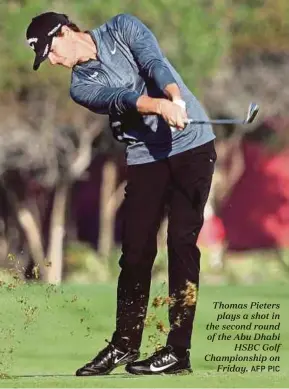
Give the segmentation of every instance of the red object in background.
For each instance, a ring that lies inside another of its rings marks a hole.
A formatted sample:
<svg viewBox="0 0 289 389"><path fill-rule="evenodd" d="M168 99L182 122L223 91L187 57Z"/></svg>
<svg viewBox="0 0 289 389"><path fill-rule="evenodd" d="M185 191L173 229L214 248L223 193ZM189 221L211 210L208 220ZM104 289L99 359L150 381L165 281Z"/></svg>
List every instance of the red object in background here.
<svg viewBox="0 0 289 389"><path fill-rule="evenodd" d="M205 220L198 239L198 244L204 246L208 247L212 246L216 244L221 244L224 242L225 238L225 230L222 222L221 219L216 216L213 216Z"/></svg>
<svg viewBox="0 0 289 389"><path fill-rule="evenodd" d="M221 218L225 228L228 244L228 248L232 250L244 250L262 248L282 247L289 246L289 150L284 151L274 155L270 154L262 145L251 142L244 142L242 146L244 153L245 170L242 176L234 188L231 195L224 205L221 214Z"/></svg>

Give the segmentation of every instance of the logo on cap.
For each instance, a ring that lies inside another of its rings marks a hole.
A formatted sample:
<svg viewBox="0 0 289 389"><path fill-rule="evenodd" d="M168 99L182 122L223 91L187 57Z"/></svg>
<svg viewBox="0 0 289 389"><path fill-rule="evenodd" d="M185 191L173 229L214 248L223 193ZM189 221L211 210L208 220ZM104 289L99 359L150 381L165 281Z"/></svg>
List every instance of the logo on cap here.
<svg viewBox="0 0 289 389"><path fill-rule="evenodd" d="M33 50L35 50L35 45L33 44L38 42L38 38L36 37L28 39L28 43Z"/></svg>
<svg viewBox="0 0 289 389"><path fill-rule="evenodd" d="M57 32L58 29L62 26L60 22L58 25L54 27L51 31L49 31L47 35L50 36L54 34L56 32Z"/></svg>

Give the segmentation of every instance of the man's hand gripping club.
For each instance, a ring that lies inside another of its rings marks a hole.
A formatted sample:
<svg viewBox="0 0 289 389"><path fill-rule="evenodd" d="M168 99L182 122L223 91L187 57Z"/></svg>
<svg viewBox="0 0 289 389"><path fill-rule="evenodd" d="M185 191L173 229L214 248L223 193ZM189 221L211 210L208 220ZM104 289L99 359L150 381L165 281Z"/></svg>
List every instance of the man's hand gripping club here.
<svg viewBox="0 0 289 389"><path fill-rule="evenodd" d="M185 103L179 98L172 101L165 99L152 98L147 96L141 96L137 101L137 109L139 113L144 114L155 114L159 115L167 122L170 127L174 127L179 130L183 130L187 123L188 119L185 107Z"/></svg>

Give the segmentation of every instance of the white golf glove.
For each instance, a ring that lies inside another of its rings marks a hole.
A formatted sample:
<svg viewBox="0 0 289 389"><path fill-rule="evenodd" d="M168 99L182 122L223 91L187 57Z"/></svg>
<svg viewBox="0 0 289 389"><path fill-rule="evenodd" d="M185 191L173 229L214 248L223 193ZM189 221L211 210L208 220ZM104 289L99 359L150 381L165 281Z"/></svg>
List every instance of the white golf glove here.
<svg viewBox="0 0 289 389"><path fill-rule="evenodd" d="M173 103L174 103L178 105L184 109L185 111L186 109L186 105L185 101L184 101L180 99L173 99ZM170 126L170 128L173 133L177 131L177 128L172 126Z"/></svg>

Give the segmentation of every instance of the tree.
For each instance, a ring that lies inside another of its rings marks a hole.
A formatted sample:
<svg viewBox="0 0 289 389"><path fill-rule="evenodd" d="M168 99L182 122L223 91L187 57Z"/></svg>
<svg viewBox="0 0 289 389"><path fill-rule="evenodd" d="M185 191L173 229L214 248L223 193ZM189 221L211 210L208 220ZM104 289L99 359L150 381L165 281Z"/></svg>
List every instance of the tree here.
<svg viewBox="0 0 289 389"><path fill-rule="evenodd" d="M41 68L41 72L33 72L31 68L33 57L33 51L29 50L25 42L25 30L32 17L41 12L51 9L68 14L82 29L95 28L116 14L124 12L135 14L149 26L158 38L165 53L177 68L192 89L197 92L201 80L210 74L217 67L219 58L223 55L227 47L227 35L222 26L222 14L225 5L216 7L213 12L208 10L197 0L175 2L171 0L155 2L151 0L144 2L137 2L130 0L114 0L86 2L81 2L77 0L57 2L51 2L47 0L35 1L31 0L21 1L5 1L0 7L0 32L1 36L0 47L1 62L0 67L0 90L19 96L23 93L27 95L34 89L52 89L62 90L62 95L65 96L69 79L69 72L62 70L55 70L45 64Z"/></svg>
<svg viewBox="0 0 289 389"><path fill-rule="evenodd" d="M80 178L91 162L93 141L100 133L103 127L100 121L95 120L91 121L91 115L81 117L88 120L78 123L80 127L57 127L56 101L53 105L50 100L49 108L38 123L38 129L32 128L35 118L30 116L29 109L26 113L29 119L23 121L23 116L17 116L17 111L12 118L9 114L6 121L2 122L0 130L1 146L1 156L0 173L2 188L6 193L17 220L26 238L33 263L42 279L52 283L60 283L62 274L63 250L63 240L65 232L66 206L71 186L74 181ZM28 186L32 179L42 187L53 191L53 200L50 221L48 250L44 246L41 222L35 196L28 193Z"/></svg>

